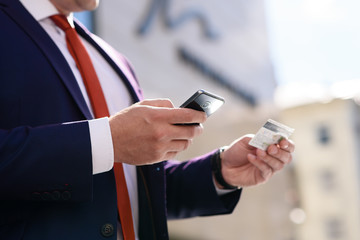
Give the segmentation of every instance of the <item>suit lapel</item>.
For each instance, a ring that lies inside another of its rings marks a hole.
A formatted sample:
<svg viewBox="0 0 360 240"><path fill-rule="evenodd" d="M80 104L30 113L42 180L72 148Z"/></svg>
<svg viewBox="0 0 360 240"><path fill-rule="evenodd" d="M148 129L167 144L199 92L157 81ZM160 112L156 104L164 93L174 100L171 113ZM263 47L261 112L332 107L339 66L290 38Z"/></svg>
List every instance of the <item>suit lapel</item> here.
<svg viewBox="0 0 360 240"><path fill-rule="evenodd" d="M76 80L66 60L56 45L35 19L29 14L19 1L7 0L0 0L0 7L7 13L9 17L13 19L34 42L53 67L65 85L80 109L86 119L91 119L93 118L84 99ZM91 34L87 29L82 26L77 22L75 22L76 29L81 36L93 45L113 68L124 82L132 96L134 102L137 102L143 98L141 89L128 62L124 57L115 51L112 47L96 36Z"/></svg>
<svg viewBox="0 0 360 240"><path fill-rule="evenodd" d="M140 87L135 77L135 75L131 68L131 67L125 57L120 54L104 41L95 35L91 34L86 28L82 26L79 22L75 21L75 26L78 33L98 50L99 52L112 67L123 81L127 87L132 97L134 102L137 102L143 98L142 92Z"/></svg>
<svg viewBox="0 0 360 240"><path fill-rule="evenodd" d="M2 1L5 2L3 9L13 21L17 23L23 30L34 42L39 48L39 49L48 60L51 64L58 75L65 85L77 104L86 119L91 119L93 118L87 106L80 89L74 76L68 64L58 48L48 35L38 23L26 10L18 1L10 0L12 1Z"/></svg>

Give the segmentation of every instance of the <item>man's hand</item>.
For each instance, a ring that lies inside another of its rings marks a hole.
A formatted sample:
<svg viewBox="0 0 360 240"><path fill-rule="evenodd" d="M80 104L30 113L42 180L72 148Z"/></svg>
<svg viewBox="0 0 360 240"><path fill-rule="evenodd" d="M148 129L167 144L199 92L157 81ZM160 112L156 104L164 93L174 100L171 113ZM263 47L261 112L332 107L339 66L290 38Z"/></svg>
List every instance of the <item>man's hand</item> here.
<svg viewBox="0 0 360 240"><path fill-rule="evenodd" d="M234 186L238 186L242 187L253 186L267 181L277 172L281 170L284 166L292 161L292 156L291 154L295 148L294 144L289 140L284 139L279 142L279 144L270 145L266 151L252 147L248 144L251 139L251 135L247 135L233 142L225 151L221 153L222 165L222 175L226 182ZM217 186L221 188L221 187L217 182Z"/></svg>
<svg viewBox="0 0 360 240"><path fill-rule="evenodd" d="M114 149L115 162L121 162L136 165L150 164L173 158L178 153L188 148L192 141L192 139L202 133L203 129L201 124L197 125L173 125L179 123L203 123L206 119L206 115L202 112L184 108L175 108L170 100L161 99L155 100L144 100L125 109L109 119Z"/></svg>

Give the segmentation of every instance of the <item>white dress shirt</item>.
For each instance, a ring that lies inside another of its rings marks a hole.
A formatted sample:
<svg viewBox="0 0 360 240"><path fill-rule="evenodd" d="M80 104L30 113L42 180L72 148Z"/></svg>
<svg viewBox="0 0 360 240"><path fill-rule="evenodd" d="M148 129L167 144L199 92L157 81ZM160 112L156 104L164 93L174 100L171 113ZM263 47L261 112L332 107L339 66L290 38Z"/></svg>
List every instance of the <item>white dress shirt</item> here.
<svg viewBox="0 0 360 240"><path fill-rule="evenodd" d="M86 48L89 54L102 87L109 111L110 116L132 104L132 99L124 83L112 68L94 47L85 40L80 37ZM49 17L59 13L49 0L19 0L29 12L40 24L56 44L66 59L74 75L81 90L83 96L92 114L92 111L88 95L80 73L73 58L68 50L65 37L65 33L53 23ZM93 167L93 174L99 174L113 169L114 159L113 145L108 118L104 118L89 120L89 127L91 143ZM137 186L136 167L132 165L123 164L125 176L131 204L136 239L138 239L138 199ZM68 18L70 24L74 25L72 13ZM118 239L122 239L121 233L118 232Z"/></svg>

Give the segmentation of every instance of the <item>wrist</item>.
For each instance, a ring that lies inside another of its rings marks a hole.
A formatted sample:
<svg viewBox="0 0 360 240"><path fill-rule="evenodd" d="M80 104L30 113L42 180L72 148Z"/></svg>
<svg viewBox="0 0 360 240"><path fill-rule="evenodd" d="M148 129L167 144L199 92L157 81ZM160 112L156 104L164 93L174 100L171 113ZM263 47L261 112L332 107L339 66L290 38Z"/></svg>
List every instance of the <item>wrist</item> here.
<svg viewBox="0 0 360 240"><path fill-rule="evenodd" d="M214 176L217 187L221 189L240 189L241 187L236 186L232 185L225 181L225 180L222 173L222 158L221 158L223 150L225 149L221 148L219 150L215 152L213 156L211 158L211 165L213 176Z"/></svg>

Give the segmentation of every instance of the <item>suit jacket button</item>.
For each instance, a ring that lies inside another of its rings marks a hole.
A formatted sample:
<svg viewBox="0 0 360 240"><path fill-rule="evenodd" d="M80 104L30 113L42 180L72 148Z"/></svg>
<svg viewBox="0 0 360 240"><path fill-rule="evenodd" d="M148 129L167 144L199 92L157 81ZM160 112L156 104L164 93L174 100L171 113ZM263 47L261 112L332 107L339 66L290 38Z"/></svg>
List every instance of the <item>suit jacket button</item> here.
<svg viewBox="0 0 360 240"><path fill-rule="evenodd" d="M71 199L71 193L68 191L64 191L61 196L62 200L66 200L64 201L69 200Z"/></svg>
<svg viewBox="0 0 360 240"><path fill-rule="evenodd" d="M101 229L101 234L105 237L111 237L114 233L114 226L111 224L107 223L103 225Z"/></svg>

